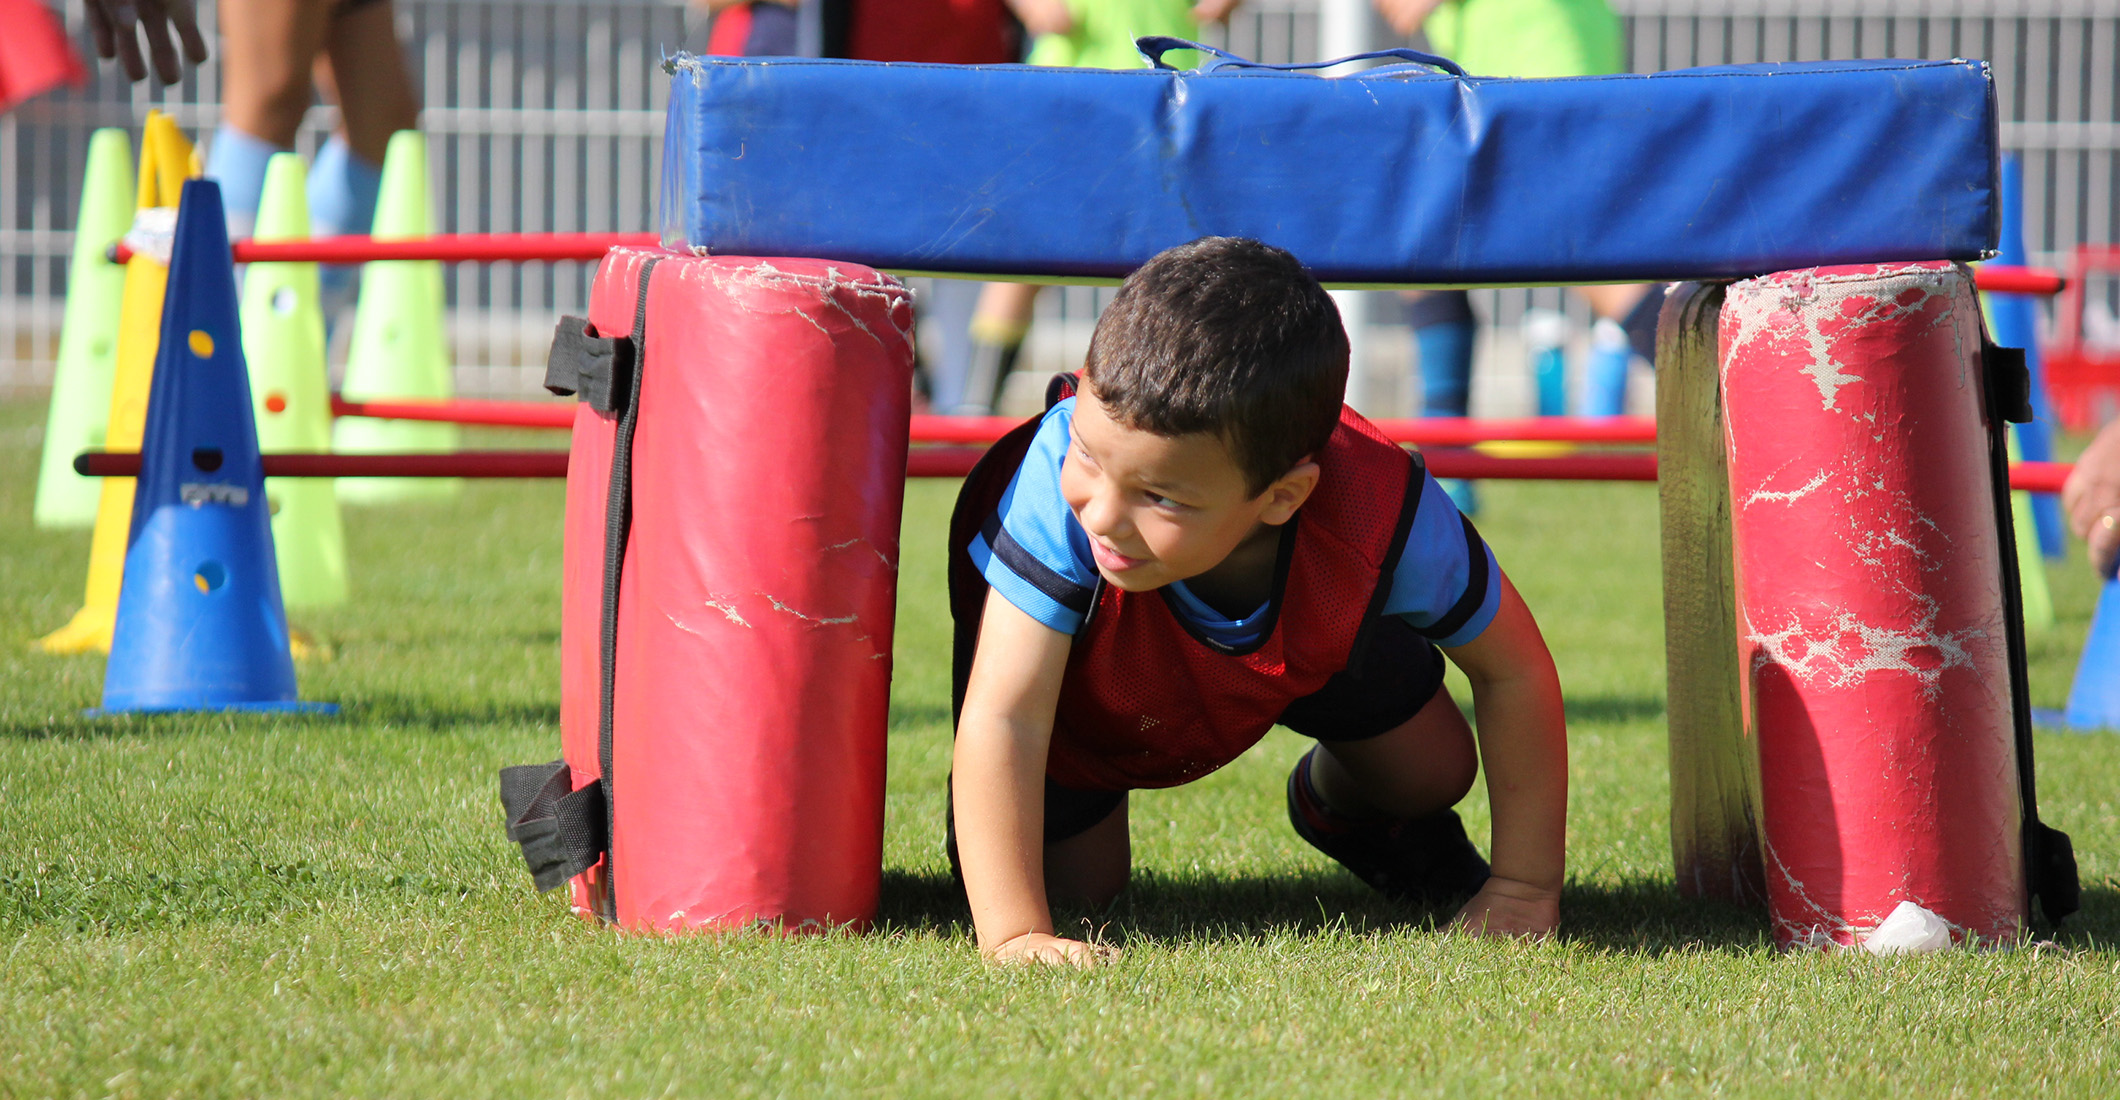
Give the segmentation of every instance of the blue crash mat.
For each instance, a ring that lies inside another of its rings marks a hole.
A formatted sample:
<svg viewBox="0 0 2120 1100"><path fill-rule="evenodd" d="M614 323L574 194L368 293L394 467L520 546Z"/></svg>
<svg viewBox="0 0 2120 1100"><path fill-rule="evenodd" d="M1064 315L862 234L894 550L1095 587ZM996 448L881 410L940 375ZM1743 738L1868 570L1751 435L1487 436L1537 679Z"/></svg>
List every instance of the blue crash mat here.
<svg viewBox="0 0 2120 1100"><path fill-rule="evenodd" d="M1292 250L1328 282L1342 284L1497 285L1735 277L1827 264L1983 257L1998 241L1997 115L1986 63L1882 61L1720 67L1641 75L1539 80L1469 78L1403 65L1335 79L1258 67L1183 72L912 65L805 59L678 58L672 59L660 216L664 242L725 254L819 256L903 271L1117 278L1163 248L1208 234L1252 236Z"/></svg>

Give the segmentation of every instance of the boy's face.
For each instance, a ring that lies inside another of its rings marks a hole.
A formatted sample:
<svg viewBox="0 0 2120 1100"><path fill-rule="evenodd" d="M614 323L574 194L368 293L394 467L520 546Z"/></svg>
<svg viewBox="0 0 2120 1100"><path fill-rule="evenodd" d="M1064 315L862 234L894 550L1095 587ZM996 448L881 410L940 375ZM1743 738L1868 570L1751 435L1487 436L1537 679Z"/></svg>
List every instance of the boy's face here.
<svg viewBox="0 0 2120 1100"><path fill-rule="evenodd" d="M1209 572L1265 527L1287 522L1315 484L1317 466L1306 462L1257 496L1250 495L1244 474L1221 438L1204 432L1169 438L1114 421L1087 385L1076 402L1071 446L1061 469L1060 492L1089 537L1098 570L1107 582L1125 591L1146 591Z"/></svg>

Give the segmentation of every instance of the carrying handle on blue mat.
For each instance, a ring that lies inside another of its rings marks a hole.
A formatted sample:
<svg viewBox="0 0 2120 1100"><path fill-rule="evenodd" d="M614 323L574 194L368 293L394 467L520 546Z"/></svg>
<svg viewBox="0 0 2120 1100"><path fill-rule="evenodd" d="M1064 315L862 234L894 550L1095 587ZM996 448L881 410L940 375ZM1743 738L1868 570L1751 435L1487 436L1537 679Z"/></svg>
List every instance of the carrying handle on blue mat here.
<svg viewBox="0 0 2120 1100"><path fill-rule="evenodd" d="M1304 63L1270 64L1251 61L1215 47L1171 36L1144 36L1136 39L1137 51L1157 69L1176 70L1162 59L1164 53L1175 50L1194 50L1212 58L1200 71L1211 73L1227 69L1253 69L1283 71L1296 71L1327 68L1354 61L1385 58L1391 58L1433 68L1454 76L1467 76L1461 67L1446 58L1407 48L1394 48L1368 52L1326 61Z"/></svg>

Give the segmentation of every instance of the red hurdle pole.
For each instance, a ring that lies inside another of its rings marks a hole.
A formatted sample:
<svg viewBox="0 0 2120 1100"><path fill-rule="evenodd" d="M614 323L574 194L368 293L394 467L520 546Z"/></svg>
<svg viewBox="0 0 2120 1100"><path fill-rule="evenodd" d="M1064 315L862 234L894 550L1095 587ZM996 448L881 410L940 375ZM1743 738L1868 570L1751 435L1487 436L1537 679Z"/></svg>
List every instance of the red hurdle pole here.
<svg viewBox="0 0 2120 1100"><path fill-rule="evenodd" d="M566 476L568 453L561 451L477 451L469 452L378 454L282 453L261 455L267 477L326 477L359 476L497 478L558 478ZM1439 477L1511 480L1652 481L1657 478L1654 454L1635 452L1506 458L1468 449L1439 448L1422 452L1429 471ZM915 447L909 453L907 477L919 478L964 477L985 451L982 447L963 445ZM75 472L90 477L136 477L140 469L139 455L134 452L86 452L74 458ZM2072 467L2066 463L2025 463L2011 467L2012 489L2057 492Z"/></svg>
<svg viewBox="0 0 2120 1100"><path fill-rule="evenodd" d="M523 428L571 428L575 417L576 402L520 402L462 399L443 400L349 401L334 394L331 403L333 415Z"/></svg>
<svg viewBox="0 0 2120 1100"><path fill-rule="evenodd" d="M565 478L568 456L565 451L470 452L374 454L280 453L262 455L263 472L266 477L369 477L527 478L536 479ZM137 477L141 463L137 452L89 452L75 457L74 470L83 476Z"/></svg>
<svg viewBox="0 0 2120 1100"><path fill-rule="evenodd" d="M1399 443L1426 446L1463 446L1502 441L1645 444L1655 441L1654 419L1646 417L1579 418L1571 417L1475 420L1470 418L1391 419L1373 422L1390 438ZM333 397L333 415L534 428L568 428L574 421L572 403L410 399L354 401ZM912 417L911 441L916 444L992 444L1021 421L1006 417L957 417L918 415Z"/></svg>
<svg viewBox="0 0 2120 1100"><path fill-rule="evenodd" d="M2067 284L2067 280L2058 270L1987 263L1974 269L1975 285L1978 291L2048 296L2059 294Z"/></svg>
<svg viewBox="0 0 2120 1100"><path fill-rule="evenodd" d="M276 262L356 263L377 260L429 260L449 262L547 262L600 260L613 246L654 247L660 244L657 233L529 233L523 234L455 234L412 239L378 240L368 236L353 235L303 240L269 241L241 240L232 245L232 259L237 263ZM121 241L114 244L109 255L113 262L123 263L131 257L131 250Z"/></svg>

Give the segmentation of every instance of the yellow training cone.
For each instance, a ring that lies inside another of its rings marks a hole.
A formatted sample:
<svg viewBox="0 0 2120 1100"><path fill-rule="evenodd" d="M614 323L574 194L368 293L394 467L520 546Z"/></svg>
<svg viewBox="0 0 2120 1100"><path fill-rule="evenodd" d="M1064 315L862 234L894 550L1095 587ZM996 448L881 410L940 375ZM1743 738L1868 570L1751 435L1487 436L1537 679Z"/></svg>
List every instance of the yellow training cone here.
<svg viewBox="0 0 2120 1100"><path fill-rule="evenodd" d="M128 242L134 253L125 268L113 384L105 447L113 451L138 451L143 436L147 402L159 340L160 319L177 204L184 178L202 174L196 152L169 116L151 110L145 125L140 163L138 207ZM130 529L134 478L103 478L91 547L84 605L66 625L39 640L37 646L51 653L109 652Z"/></svg>
<svg viewBox="0 0 2120 1100"><path fill-rule="evenodd" d="M260 262L248 265L241 293L241 327L260 451L267 453L320 453L330 451L332 431L317 264ZM348 594L346 554L341 513L330 478L274 478L264 481L282 597L286 607L323 606L344 603ZM254 240L307 239L310 229L303 161L294 153L279 153L268 162Z"/></svg>

